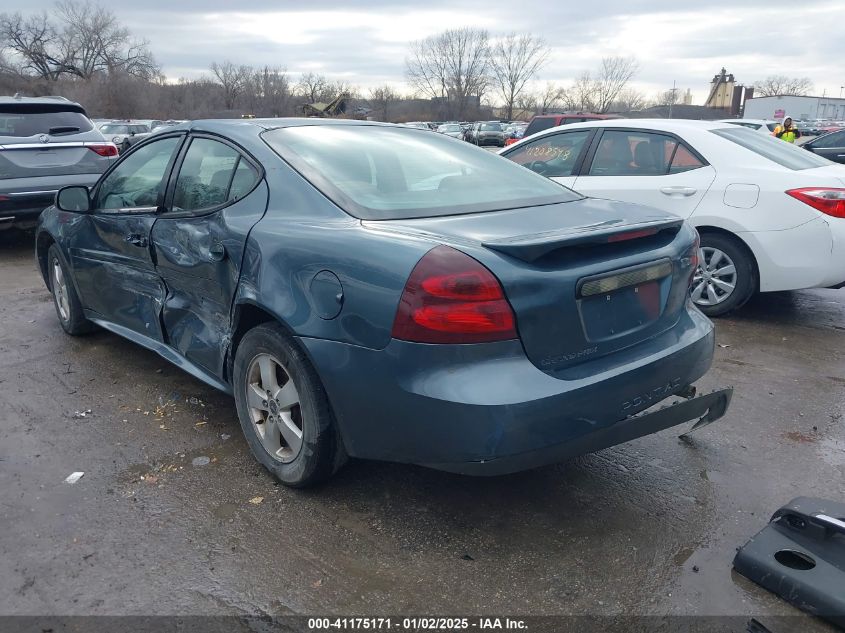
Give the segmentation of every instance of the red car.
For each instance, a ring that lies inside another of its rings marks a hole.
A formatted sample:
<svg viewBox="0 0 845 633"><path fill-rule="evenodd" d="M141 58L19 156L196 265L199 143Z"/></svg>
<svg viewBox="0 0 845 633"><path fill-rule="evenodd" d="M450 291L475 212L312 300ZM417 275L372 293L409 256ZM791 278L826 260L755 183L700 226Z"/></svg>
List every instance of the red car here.
<svg viewBox="0 0 845 633"><path fill-rule="evenodd" d="M618 115L583 113L571 113L567 114L553 114L535 115L531 120L522 138L526 138L538 132L558 126L595 120L614 119L623 118Z"/></svg>

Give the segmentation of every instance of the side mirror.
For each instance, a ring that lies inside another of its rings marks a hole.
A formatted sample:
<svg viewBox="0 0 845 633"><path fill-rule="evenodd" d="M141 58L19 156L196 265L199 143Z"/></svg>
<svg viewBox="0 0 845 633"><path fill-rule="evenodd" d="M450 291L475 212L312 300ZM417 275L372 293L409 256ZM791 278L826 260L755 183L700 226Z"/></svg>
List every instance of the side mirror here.
<svg viewBox="0 0 845 633"><path fill-rule="evenodd" d="M84 186L66 186L59 190L56 196L55 205L58 209L64 211L84 213L90 211L91 205L88 188Z"/></svg>
<svg viewBox="0 0 845 633"><path fill-rule="evenodd" d="M129 135L131 136L135 136L135 134L136 134L134 130L130 131Z"/></svg>

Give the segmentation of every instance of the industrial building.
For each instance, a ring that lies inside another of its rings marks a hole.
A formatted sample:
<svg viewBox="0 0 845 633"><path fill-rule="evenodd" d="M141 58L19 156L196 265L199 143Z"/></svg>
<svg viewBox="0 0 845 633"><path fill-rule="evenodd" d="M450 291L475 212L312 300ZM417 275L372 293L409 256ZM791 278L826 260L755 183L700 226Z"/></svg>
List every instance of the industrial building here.
<svg viewBox="0 0 845 633"><path fill-rule="evenodd" d="M743 118L781 120L787 115L796 120L845 120L845 98L782 95L778 96L754 97L746 100L743 114Z"/></svg>

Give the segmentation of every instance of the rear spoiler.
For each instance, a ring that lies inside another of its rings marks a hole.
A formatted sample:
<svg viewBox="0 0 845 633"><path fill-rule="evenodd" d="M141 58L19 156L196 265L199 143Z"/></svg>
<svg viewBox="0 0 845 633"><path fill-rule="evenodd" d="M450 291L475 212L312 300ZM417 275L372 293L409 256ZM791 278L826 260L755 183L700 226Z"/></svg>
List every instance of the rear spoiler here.
<svg viewBox="0 0 845 633"><path fill-rule="evenodd" d="M607 244L652 236L667 229L677 233L683 222L681 218L662 219L630 224L620 220L603 222L574 228L549 231L496 240L485 241L481 244L487 248L529 262L533 262L549 253L562 248L592 244Z"/></svg>

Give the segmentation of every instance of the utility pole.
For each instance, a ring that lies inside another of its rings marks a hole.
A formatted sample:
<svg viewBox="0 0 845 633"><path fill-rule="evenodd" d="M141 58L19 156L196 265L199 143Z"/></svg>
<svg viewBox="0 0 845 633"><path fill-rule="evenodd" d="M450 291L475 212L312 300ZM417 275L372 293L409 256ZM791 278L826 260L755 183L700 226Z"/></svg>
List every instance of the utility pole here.
<svg viewBox="0 0 845 633"><path fill-rule="evenodd" d="M676 98L676 82L677 81L673 80L673 87L671 91L672 95L670 100L668 118L671 119L673 118L673 108Z"/></svg>
<svg viewBox="0 0 845 633"><path fill-rule="evenodd" d="M845 90L845 86L840 86L840 93L839 98L842 98L842 92L844 88Z"/></svg>

